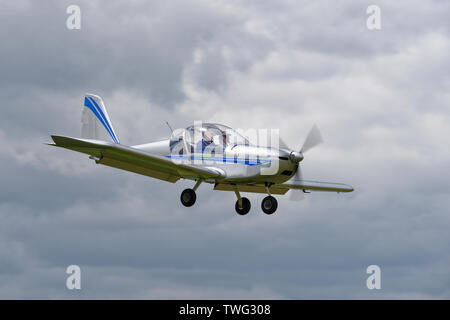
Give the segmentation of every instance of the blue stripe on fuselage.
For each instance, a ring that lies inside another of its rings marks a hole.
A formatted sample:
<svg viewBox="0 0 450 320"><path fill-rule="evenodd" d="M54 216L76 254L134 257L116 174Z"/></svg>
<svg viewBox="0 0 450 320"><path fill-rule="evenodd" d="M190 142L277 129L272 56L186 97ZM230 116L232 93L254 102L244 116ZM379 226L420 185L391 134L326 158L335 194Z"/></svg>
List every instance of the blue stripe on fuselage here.
<svg viewBox="0 0 450 320"><path fill-rule="evenodd" d="M195 155L186 156L168 155L170 156L166 156L166 157L174 159L195 160L208 161L213 161L227 163L232 163L249 165L250 166L262 164L271 162L271 160L262 160L256 159L242 158L238 158L216 157L194 156Z"/></svg>

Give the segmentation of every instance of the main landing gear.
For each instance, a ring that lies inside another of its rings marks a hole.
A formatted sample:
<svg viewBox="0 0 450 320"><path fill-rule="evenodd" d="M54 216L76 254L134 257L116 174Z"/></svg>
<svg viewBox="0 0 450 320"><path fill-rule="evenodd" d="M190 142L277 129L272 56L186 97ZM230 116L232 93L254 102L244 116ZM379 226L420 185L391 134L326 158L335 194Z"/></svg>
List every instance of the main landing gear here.
<svg viewBox="0 0 450 320"><path fill-rule="evenodd" d="M180 199L183 205L187 207L189 207L195 204L196 200L196 194L194 190L189 188L187 189L185 189L181 194Z"/></svg>
<svg viewBox="0 0 450 320"><path fill-rule="evenodd" d="M181 202L184 206L189 207L195 204L196 200L196 192L195 192L199 186L201 184L202 180L198 180L193 189L188 188L182 191L180 198Z"/></svg>

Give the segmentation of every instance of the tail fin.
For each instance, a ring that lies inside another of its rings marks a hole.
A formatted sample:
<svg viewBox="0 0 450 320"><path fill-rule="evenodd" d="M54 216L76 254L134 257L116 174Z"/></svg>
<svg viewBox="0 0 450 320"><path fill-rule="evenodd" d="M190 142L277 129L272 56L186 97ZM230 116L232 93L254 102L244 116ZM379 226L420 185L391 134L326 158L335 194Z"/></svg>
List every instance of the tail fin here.
<svg viewBox="0 0 450 320"><path fill-rule="evenodd" d="M91 139L102 140L106 141L112 139L112 142L119 143L119 140L115 132L102 99L102 98L96 95L90 94L85 94L84 104L85 108L83 108L82 117L82 138Z"/></svg>

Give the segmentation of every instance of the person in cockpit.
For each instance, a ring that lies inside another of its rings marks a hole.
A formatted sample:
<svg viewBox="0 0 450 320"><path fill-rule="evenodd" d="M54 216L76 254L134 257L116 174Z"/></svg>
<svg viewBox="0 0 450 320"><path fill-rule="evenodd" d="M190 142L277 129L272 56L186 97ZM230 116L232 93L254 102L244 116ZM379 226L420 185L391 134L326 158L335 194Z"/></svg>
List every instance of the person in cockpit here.
<svg viewBox="0 0 450 320"><path fill-rule="evenodd" d="M197 152L199 152L203 153L207 147L211 145L213 141L213 138L210 132L209 131L205 131L202 135L202 139L198 142L196 148Z"/></svg>

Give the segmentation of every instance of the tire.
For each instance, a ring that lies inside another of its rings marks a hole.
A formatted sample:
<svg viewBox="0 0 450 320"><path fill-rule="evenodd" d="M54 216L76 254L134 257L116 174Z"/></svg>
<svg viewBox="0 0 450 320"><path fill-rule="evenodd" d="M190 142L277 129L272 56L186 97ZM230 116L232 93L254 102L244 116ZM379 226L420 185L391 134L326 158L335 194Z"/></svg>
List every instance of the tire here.
<svg viewBox="0 0 450 320"><path fill-rule="evenodd" d="M239 207L239 201L237 200L235 205L235 209L238 214L241 215L245 215L250 211L251 205L251 204L248 198L244 197L242 197L242 208Z"/></svg>
<svg viewBox="0 0 450 320"><path fill-rule="evenodd" d="M189 207L195 204L196 200L196 194L194 190L189 188L182 191L180 198L181 202L185 207Z"/></svg>
<svg viewBox="0 0 450 320"><path fill-rule="evenodd" d="M270 215L274 213L277 209L278 204L277 203L277 199L272 196L268 196L264 198L261 204L262 211L266 214Z"/></svg>

